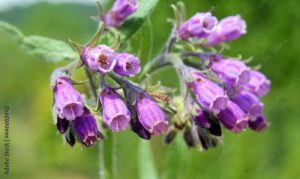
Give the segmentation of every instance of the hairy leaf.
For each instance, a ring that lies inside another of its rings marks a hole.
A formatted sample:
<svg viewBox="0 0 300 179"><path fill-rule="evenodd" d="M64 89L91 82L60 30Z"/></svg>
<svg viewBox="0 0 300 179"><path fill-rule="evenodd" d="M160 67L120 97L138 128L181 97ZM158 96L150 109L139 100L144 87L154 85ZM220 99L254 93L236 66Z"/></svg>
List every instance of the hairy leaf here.
<svg viewBox="0 0 300 179"><path fill-rule="evenodd" d="M1 31L9 35L13 40L17 42L21 41L24 37L23 33L16 27L6 22L2 21L0 21L0 33Z"/></svg>

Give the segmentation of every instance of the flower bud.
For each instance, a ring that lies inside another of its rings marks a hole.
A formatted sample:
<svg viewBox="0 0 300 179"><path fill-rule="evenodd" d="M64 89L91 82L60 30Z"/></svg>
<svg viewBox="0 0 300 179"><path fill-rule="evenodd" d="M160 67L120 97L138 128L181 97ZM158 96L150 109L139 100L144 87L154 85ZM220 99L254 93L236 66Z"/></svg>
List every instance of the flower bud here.
<svg viewBox="0 0 300 179"><path fill-rule="evenodd" d="M101 74L104 74L108 72L112 71L115 66L116 62L115 58L115 54L114 50L109 47L105 45L100 45L94 48L88 47L86 47L81 55L81 57L84 63L92 70Z"/></svg>
<svg viewBox="0 0 300 179"><path fill-rule="evenodd" d="M177 134L177 130L173 128L174 129L169 130L166 135L164 141L166 144L170 144L175 138Z"/></svg>
<svg viewBox="0 0 300 179"><path fill-rule="evenodd" d="M69 131L65 134L65 138L68 144L72 147L75 145L76 141L73 133L72 130L67 130Z"/></svg>
<svg viewBox="0 0 300 179"><path fill-rule="evenodd" d="M145 129L139 121L140 120L136 120L136 121L132 123L132 129L137 135L143 139L148 140L151 138L151 133Z"/></svg>
<svg viewBox="0 0 300 179"><path fill-rule="evenodd" d="M189 84L188 85L192 90L192 91L195 95L198 102L203 108L207 110L215 113L219 113L219 111L225 109L227 106L228 98L223 89L215 83L209 80L205 77L199 73L194 73L195 80Z"/></svg>
<svg viewBox="0 0 300 179"><path fill-rule="evenodd" d="M106 88L101 92L100 96L100 100L103 108L103 117L106 123L112 130L113 131L118 131L126 129L128 127L131 116L131 115L126 105L122 100L119 94L112 89L110 88Z"/></svg>
<svg viewBox="0 0 300 179"><path fill-rule="evenodd" d="M102 135L98 130L98 126L94 117L86 107L82 116L78 117L73 121L72 122L72 126L73 130L77 137L79 141L88 147L95 144L100 138L101 140L103 136Z"/></svg>
<svg viewBox="0 0 300 179"><path fill-rule="evenodd" d="M263 131L268 125L268 123L265 117L265 116L262 115L262 116L257 117L254 121L250 120L249 122L249 126L251 129L256 131L259 132Z"/></svg>
<svg viewBox="0 0 300 179"><path fill-rule="evenodd" d="M58 115L57 118L57 124L56 122L57 130L58 130L60 134L64 134L67 130L69 125L69 121L63 118L60 118Z"/></svg>
<svg viewBox="0 0 300 179"><path fill-rule="evenodd" d="M128 76L130 77L134 76L140 72L141 70L140 62L139 58L136 57L130 54L126 53L121 53L116 56L116 65L114 69L114 72L120 75L124 76Z"/></svg>
<svg viewBox="0 0 300 179"><path fill-rule="evenodd" d="M262 115L263 109L263 105L260 101L259 98L250 92L243 90L239 92L236 95L230 99L237 104L245 113L249 114L250 117L255 117L255 118L261 115Z"/></svg>
<svg viewBox="0 0 300 179"><path fill-rule="evenodd" d="M193 120L197 126L200 126L204 128L210 128L211 126L209 122L206 117L206 115L203 111L199 110L196 110L198 114L196 114L198 115L194 117Z"/></svg>
<svg viewBox="0 0 300 179"><path fill-rule="evenodd" d="M222 42L235 40L236 39L240 37L241 35L246 34L246 24L244 20L238 15L234 16L230 16L223 19L219 22L215 31L210 34L207 38L207 41L208 45L214 45L218 44Z"/></svg>
<svg viewBox="0 0 300 179"><path fill-rule="evenodd" d="M55 79L55 83L53 88L54 94L54 104L58 114L59 118L64 118L68 120L73 120L77 117L81 116L83 114L83 110L84 106L82 97L79 92L75 90L70 81L68 77L62 76L64 77L58 77Z"/></svg>
<svg viewBox="0 0 300 179"><path fill-rule="evenodd" d="M139 5L138 4L137 0L116 0L113 6L109 12L108 12L104 18L104 21L106 26L119 27L123 23L125 19L136 11Z"/></svg>
<svg viewBox="0 0 300 179"><path fill-rule="evenodd" d="M196 145L196 143L193 137L190 129L186 128L185 129L183 133L183 137L186 144L189 148L197 146Z"/></svg>
<svg viewBox="0 0 300 179"><path fill-rule="evenodd" d="M241 132L241 131L247 127L248 123L248 118L244 112L238 105L231 101L228 101L228 105L226 109L219 112L221 113L218 114L218 118L225 127L234 132L237 133Z"/></svg>
<svg viewBox="0 0 300 179"><path fill-rule="evenodd" d="M137 96L136 106L136 110L138 119L144 128L154 135L158 135L165 132L168 128L168 122L164 113L157 103L153 101L153 100L148 94L144 93L140 93L138 97Z"/></svg>
<svg viewBox="0 0 300 179"><path fill-rule="evenodd" d="M188 20L181 25L177 30L179 37L183 40L187 40L190 38L196 37L197 38L202 38L207 36L212 32L214 31L217 23L218 22L216 17L212 16L211 13L207 12L209 13L198 13L193 16Z"/></svg>
<svg viewBox="0 0 300 179"><path fill-rule="evenodd" d="M210 69L218 76L220 80L228 86L233 86L242 85L248 83L250 79L250 69L246 66L244 62L238 60L230 59L223 59L219 57L216 56L211 58L211 62Z"/></svg>
<svg viewBox="0 0 300 179"><path fill-rule="evenodd" d="M249 91L258 96L259 97L261 97L265 95L269 92L270 88L270 80L268 80L265 76L265 75L260 72L253 70L251 70L250 73L250 79L248 83L244 85L244 88Z"/></svg>

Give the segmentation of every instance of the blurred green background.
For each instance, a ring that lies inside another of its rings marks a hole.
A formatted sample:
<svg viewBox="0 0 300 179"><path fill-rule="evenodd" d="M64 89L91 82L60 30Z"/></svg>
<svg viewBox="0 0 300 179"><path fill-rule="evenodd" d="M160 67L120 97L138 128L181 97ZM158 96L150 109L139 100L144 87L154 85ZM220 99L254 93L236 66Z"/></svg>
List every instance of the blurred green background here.
<svg viewBox="0 0 300 179"><path fill-rule="evenodd" d="M230 43L231 49L224 52L229 55L242 54L245 58L253 56L252 65L262 64L262 70L272 81L272 88L270 94L263 98L265 105L265 113L272 125L265 131L259 134L249 130L237 135L226 131L223 138L224 143L217 148L204 152L188 149L183 145L181 136L177 136L177 140L170 145L163 144L162 137L156 137L151 140L151 146L154 157L155 166L160 178L180 179L185 178L237 178L296 178L300 179L300 122L299 118L300 94L300 59L300 0L253 0L249 1L231 0L185 0L189 17L198 11L207 11L213 8L213 12L219 19L229 15L241 14L248 24L248 34L238 40ZM3 135L3 105L10 105L11 159L10 170L10 177L30 179L43 178L98 178L98 147L84 149L77 144L72 150L69 146L64 145L53 124L50 110L52 94L49 85L49 76L53 70L61 64L54 64L23 54L7 36L0 34L0 66L1 136ZM88 17L98 14L95 6L72 4L53 5L44 3L40 3L31 6L14 8L0 13L0 19L16 25L27 35L33 34L46 36L66 41L70 38L78 42L85 42L94 32L97 24ZM115 159L116 178L138 178L144 174L139 173L140 159L148 158L136 148L140 140L135 134L129 131L116 133ZM171 0L161 0L151 16L152 30L154 38L153 56L157 53L170 32L171 25L165 21L173 15L169 5L177 1ZM173 77L174 71L167 69L156 74L156 79L160 79L163 84L176 87ZM0 178L3 178L3 142L1 137L0 146ZM84 92L86 88L79 89Z"/></svg>

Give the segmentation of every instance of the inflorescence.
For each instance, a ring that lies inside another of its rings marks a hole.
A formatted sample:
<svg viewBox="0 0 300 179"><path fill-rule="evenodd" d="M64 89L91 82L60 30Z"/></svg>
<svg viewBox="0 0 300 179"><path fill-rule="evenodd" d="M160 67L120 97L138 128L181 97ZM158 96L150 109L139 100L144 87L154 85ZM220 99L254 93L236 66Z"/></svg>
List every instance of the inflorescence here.
<svg viewBox="0 0 300 179"><path fill-rule="evenodd" d="M182 2L172 6L176 17L173 23L174 27L167 42L161 52L155 59L149 60L145 67L141 68L140 59L134 55L126 52L126 42L120 42L118 30L125 20L137 10L139 6L137 0L117 0L110 11L101 16L99 29L93 38L84 46L73 42L72 43L79 53L80 60L67 66L55 70L51 78L51 85L54 95L54 102L53 111L58 131L62 134L68 143L72 146L78 141L86 146L91 146L105 137L104 131L109 130L116 132L130 128L141 138L148 140L154 135L160 135L166 132L165 139L166 144L172 142L178 132L182 131L184 141L190 147L199 147L203 149L214 147L219 143L222 133L221 125L232 132L239 133L248 128L259 132L267 127L268 123L263 113L263 105L260 98L268 93L270 88L270 81L260 72L248 66L245 60L225 56L221 53L228 47L224 43L237 39L246 33L246 23L239 15L227 17L219 21L211 12L198 13L184 22L184 6ZM171 66L176 70L180 83L180 94L176 93L174 89L166 87L161 84L152 84L151 75L154 71L167 66ZM72 86L76 84L83 84L71 78L75 71L81 67L85 69L90 91L90 97L81 94ZM107 34L114 34L116 41L112 46L99 43L100 38ZM125 48L119 48L121 44L125 44ZM103 114L98 121L98 115Z"/></svg>

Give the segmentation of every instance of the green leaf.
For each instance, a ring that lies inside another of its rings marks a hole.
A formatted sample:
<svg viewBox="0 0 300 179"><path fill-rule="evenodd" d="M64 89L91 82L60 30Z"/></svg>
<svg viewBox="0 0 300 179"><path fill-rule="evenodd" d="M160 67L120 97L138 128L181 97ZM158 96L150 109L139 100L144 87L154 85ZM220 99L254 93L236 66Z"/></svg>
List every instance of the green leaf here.
<svg viewBox="0 0 300 179"><path fill-rule="evenodd" d="M0 32L3 32L7 34L16 42L17 42L21 41L24 37L23 33L16 27L10 24L3 21L0 21Z"/></svg>
<svg viewBox="0 0 300 179"><path fill-rule="evenodd" d="M152 12L156 6L159 1L157 0L140 0L139 3L139 7L137 11L124 22L124 23L119 29L122 35L121 36L122 40L125 40L130 38L141 26L145 20Z"/></svg>
<svg viewBox="0 0 300 179"><path fill-rule="evenodd" d="M141 179L159 179L158 174L155 167L154 160L153 156L151 152L151 149L149 141L140 140L139 146L138 157L139 174Z"/></svg>
<svg viewBox="0 0 300 179"><path fill-rule="evenodd" d="M40 36L29 36L24 38L21 44L21 48L23 49L25 53L39 57L40 57L48 61L54 62L58 62L64 60L75 60L78 54L66 43L62 41L56 40L53 39Z"/></svg>

